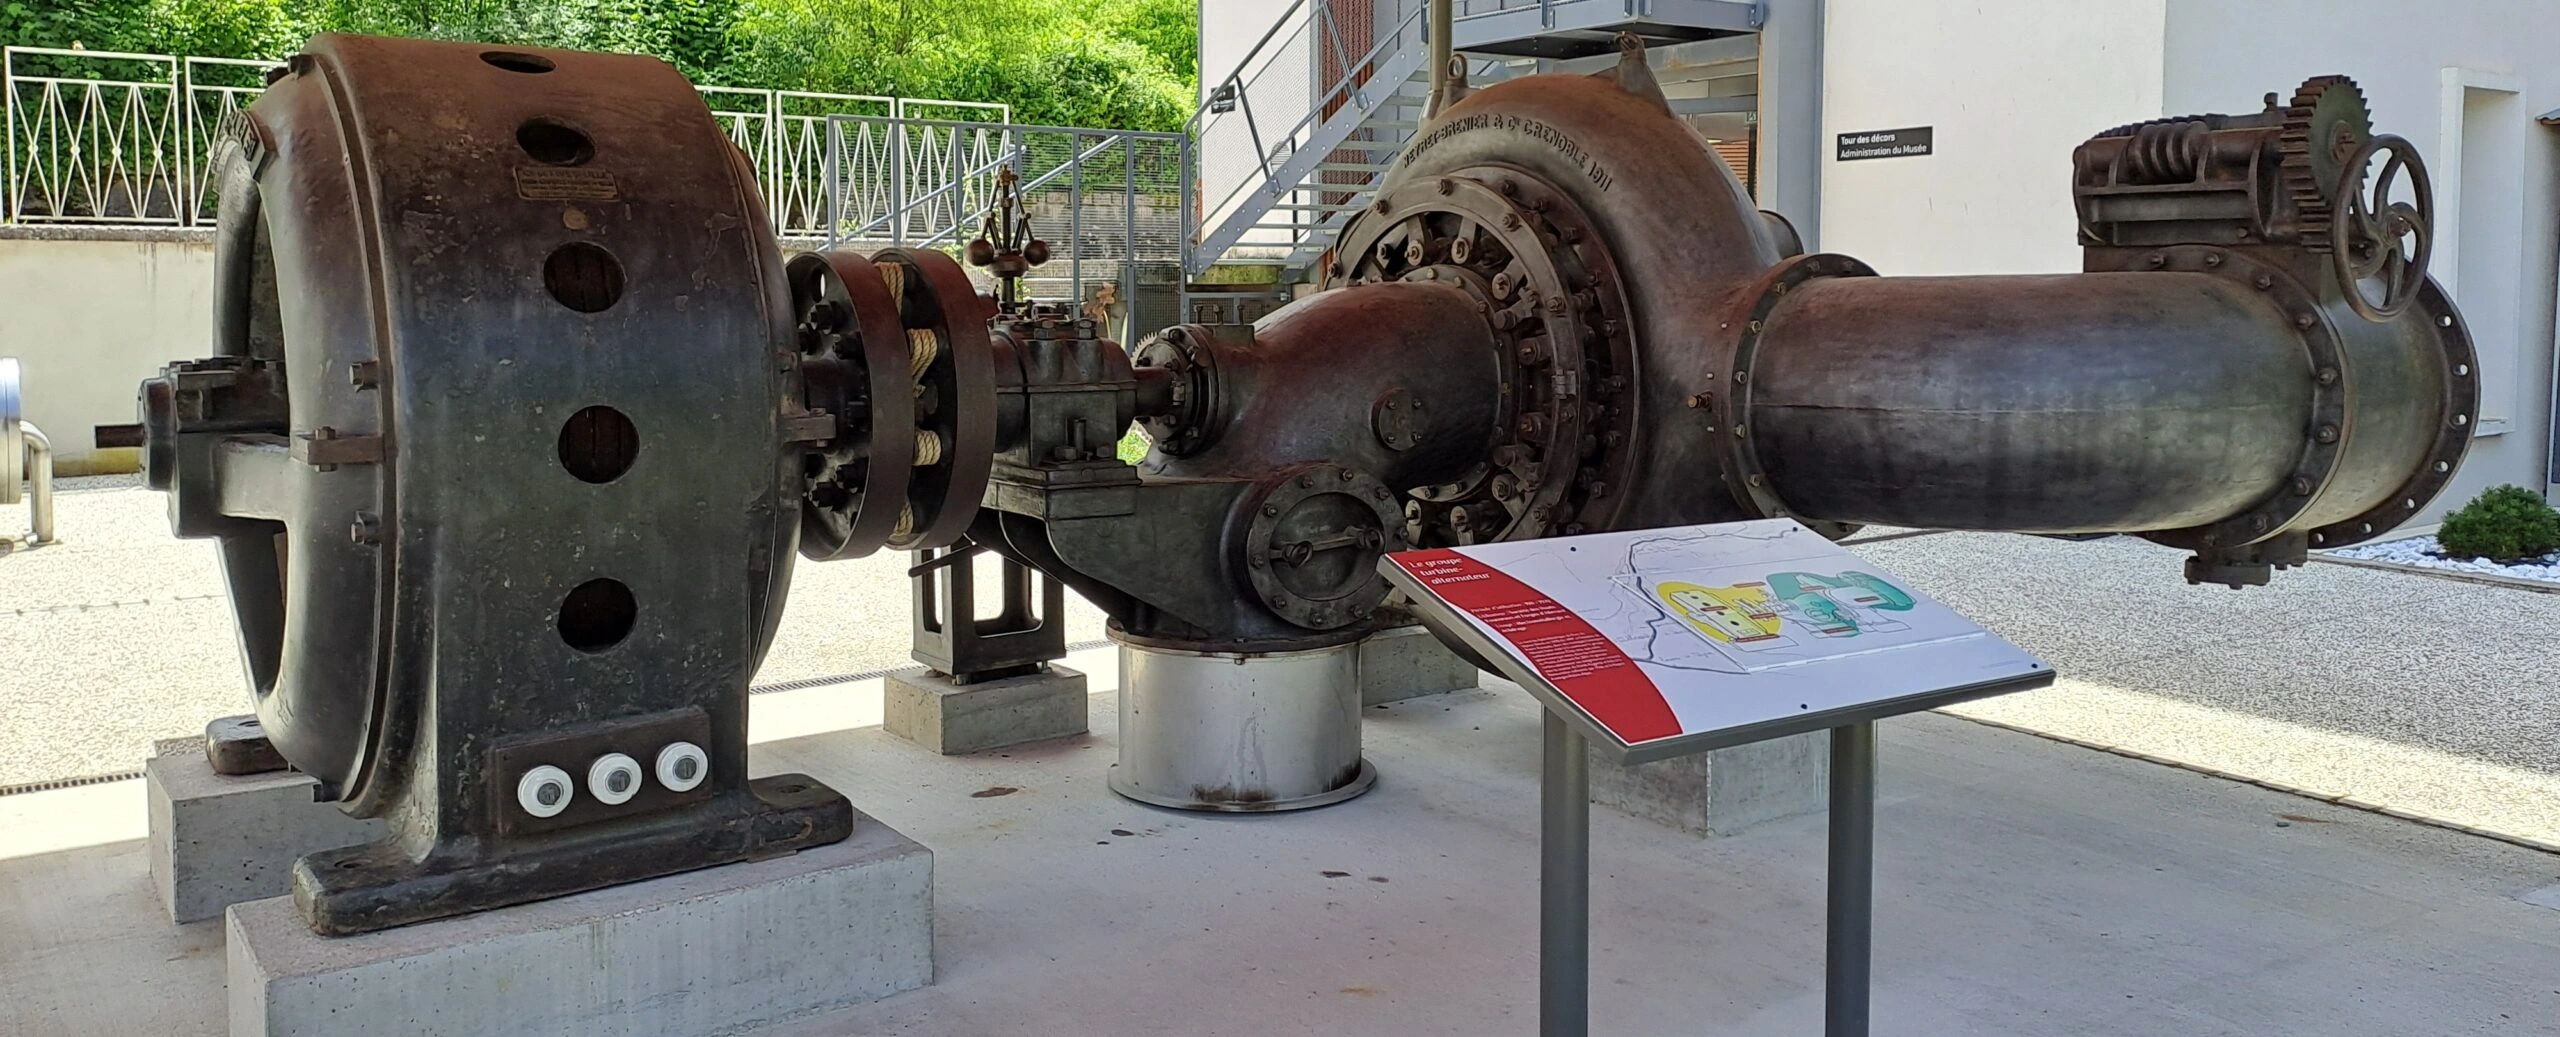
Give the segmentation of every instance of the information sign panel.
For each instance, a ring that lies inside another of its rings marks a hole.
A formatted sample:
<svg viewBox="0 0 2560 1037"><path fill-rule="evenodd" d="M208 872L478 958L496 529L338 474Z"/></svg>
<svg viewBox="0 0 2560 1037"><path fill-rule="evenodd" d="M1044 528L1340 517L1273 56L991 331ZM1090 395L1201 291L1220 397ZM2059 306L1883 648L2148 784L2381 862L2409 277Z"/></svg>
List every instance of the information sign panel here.
<svg viewBox="0 0 2560 1037"><path fill-rule="evenodd" d="M1411 593L1424 620L1468 645L1625 761L1638 762L1859 722L2052 682L2051 668L1893 576L1788 518L1409 551L1390 555L1380 566L1392 583Z"/></svg>

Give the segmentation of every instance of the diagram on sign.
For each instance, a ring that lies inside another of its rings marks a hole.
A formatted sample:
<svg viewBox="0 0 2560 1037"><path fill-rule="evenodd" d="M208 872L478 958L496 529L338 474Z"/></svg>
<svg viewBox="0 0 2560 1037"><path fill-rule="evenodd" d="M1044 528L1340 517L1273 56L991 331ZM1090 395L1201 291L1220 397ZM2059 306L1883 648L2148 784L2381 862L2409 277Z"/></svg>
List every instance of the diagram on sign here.
<svg viewBox="0 0 2560 1037"><path fill-rule="evenodd" d="M1706 586L1675 580L1665 580L1654 587L1655 602L1671 617L1681 621L1712 642L1741 651L1759 651L1795 645L1789 628L1823 638L1840 638L1909 629L1890 616L1914 609L1915 597L1872 573L1851 571L1828 575L1792 571L1773 573L1764 579L1723 586Z"/></svg>
<svg viewBox="0 0 2560 1037"><path fill-rule="evenodd" d="M1878 573L1857 566L1857 560L1809 533L1777 532L1777 539L1744 546L1735 540L1761 534L1729 527L1658 532L1632 537L1610 580L1617 600L1611 607L1594 610L1594 624L1628 646L1632 658L1671 668L1748 672L1979 634L1979 628Z"/></svg>
<svg viewBox="0 0 2560 1037"><path fill-rule="evenodd" d="M1493 661L1505 676L1558 703L1623 743L1660 754L1684 739L1721 738L1732 732L1806 723L1830 710L1933 693L2050 682L2050 669L1892 575L1792 520L1770 519L1398 552L1385 562L1389 580L1414 595L1416 608Z"/></svg>

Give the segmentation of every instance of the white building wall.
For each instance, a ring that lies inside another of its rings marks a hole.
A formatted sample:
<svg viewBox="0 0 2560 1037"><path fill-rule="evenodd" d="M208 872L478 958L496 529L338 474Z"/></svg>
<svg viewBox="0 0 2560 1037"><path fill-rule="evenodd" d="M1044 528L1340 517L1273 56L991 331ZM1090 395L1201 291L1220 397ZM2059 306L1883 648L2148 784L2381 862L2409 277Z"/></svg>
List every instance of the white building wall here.
<svg viewBox="0 0 2560 1037"><path fill-rule="evenodd" d="M2420 521L2430 523L2492 484L2513 483L2548 490L2556 259L2560 253L2560 134L2533 121L2560 104L2560 3L2553 0L2459 0L2415 6L2403 0L2169 0L2165 53L2165 103L2170 111L2254 110L2267 90L2288 97L2301 80L2318 74L2346 73L2361 86L2379 131L2404 136L2416 144L2433 170L2440 230L2431 267L2453 293L2482 354L2480 436L2455 482Z"/></svg>
<svg viewBox="0 0 2560 1037"><path fill-rule="evenodd" d="M138 384L172 360L197 358L211 353L212 248L209 240L0 240L0 354L21 360L26 418L44 430L54 447L58 473L79 475L99 469L130 470L136 451L93 451L93 425L135 421Z"/></svg>
<svg viewBox="0 0 2560 1037"><path fill-rule="evenodd" d="M2060 272L2080 269L2069 159L2075 147L2103 128L2160 116L2164 0L1966 0L1828 0L1823 60L1821 248L1861 258L1885 275ZM1934 126L1934 155L1837 161L1834 143L1839 133Z"/></svg>

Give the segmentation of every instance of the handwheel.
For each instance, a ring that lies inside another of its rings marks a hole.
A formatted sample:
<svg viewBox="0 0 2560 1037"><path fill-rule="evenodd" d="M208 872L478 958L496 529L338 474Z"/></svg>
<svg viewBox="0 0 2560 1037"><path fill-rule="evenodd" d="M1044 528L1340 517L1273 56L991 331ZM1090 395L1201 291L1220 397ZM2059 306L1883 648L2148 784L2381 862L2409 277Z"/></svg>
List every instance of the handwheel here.
<svg viewBox="0 0 2560 1037"><path fill-rule="evenodd" d="M2411 143L2393 134L2369 138L2341 168L2330 231L2332 271L2351 308L2368 321L2386 321L2406 311L2424 285L2432 247L2432 186L2421 157ZM2392 201L2391 193L2403 169L2407 168L2416 203ZM2371 160L2387 152L2389 157L2368 193L2365 189ZM2373 283L2379 284L2380 299L2373 297ZM2414 237L2414 247L2403 244Z"/></svg>

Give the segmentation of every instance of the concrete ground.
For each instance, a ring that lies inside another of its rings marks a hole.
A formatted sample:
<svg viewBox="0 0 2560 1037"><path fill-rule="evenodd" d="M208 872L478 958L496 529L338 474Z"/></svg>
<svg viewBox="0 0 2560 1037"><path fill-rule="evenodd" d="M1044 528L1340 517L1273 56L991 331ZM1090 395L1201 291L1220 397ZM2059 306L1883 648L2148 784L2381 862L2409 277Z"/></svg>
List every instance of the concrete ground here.
<svg viewBox="0 0 2560 1037"><path fill-rule="evenodd" d="M938 980L931 988L765 1031L765 1036L1330 1033L1348 1035L1531 1033L1534 1027L1539 715L1518 690L1493 686L1369 710L1368 753L1384 776L1370 796L1305 815L1195 816L1135 806L1105 791L1116 673L1108 651L1070 660L1094 675L1093 736L976 757L938 758L879 732L877 681L785 692L757 700L755 767L811 772L937 853ZM1874 996L1879 1035L2560 1035L2560 857L1933 715L1883 724ZM1594 814L1594 1033L1770 1035L1819 1033L1824 823L1808 817L1706 842L1600 810ZM219 923L172 927L158 920L145 877L138 782L0 797L0 1035L220 1035L223 964Z"/></svg>
<svg viewBox="0 0 2560 1037"><path fill-rule="evenodd" d="M2560 845L2560 651L2560 596L2318 562L2246 591L2184 585L2177 552L2127 538L2090 543L1982 534L1937 534L1858 545L1856 550L2056 665L2056 687L1958 708L1969 716L2532 841ZM0 786L136 770L153 740L198 734L206 720L248 709L212 546L169 537L162 498L129 478L64 480L60 501L61 545L0 554ZM855 562L798 565L784 627L758 679L765 686L886 670L909 664L904 556L885 555ZM1100 639L1100 615L1071 597L1069 641Z"/></svg>
<svg viewBox="0 0 2560 1037"><path fill-rule="evenodd" d="M2019 536L1943 533L1855 546L1855 550L2052 664L2060 679L2050 688L1957 707L1951 712L2560 847L2560 595L2318 562L2277 575L2270 586L2242 590L2184 585L2180 553L2128 537L2083 543Z"/></svg>
<svg viewBox="0 0 2560 1037"><path fill-rule="evenodd" d="M209 541L181 541L170 536L164 495L142 487L137 476L61 480L57 492L58 545L0 552L0 787L137 770L155 740L200 735L207 720L250 711L216 551ZM797 564L782 631L757 680L763 684L815 680L911 665L907 555L894 551L858 561ZM1071 594L1067 635L1070 643L1101 639L1102 616Z"/></svg>

